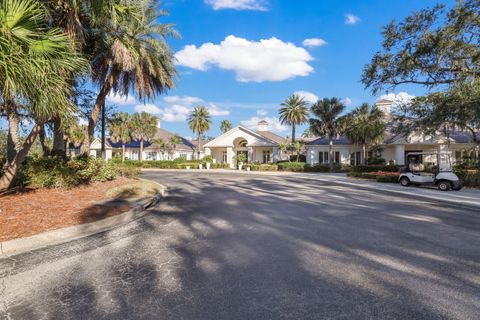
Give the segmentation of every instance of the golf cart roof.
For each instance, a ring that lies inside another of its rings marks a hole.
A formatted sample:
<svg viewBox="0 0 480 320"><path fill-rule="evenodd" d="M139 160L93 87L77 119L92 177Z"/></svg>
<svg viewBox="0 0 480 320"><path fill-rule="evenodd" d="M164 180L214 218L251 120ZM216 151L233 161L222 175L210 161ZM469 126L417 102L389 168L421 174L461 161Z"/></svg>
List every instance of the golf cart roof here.
<svg viewBox="0 0 480 320"><path fill-rule="evenodd" d="M445 152L446 151L442 152L411 152L407 153L407 156L414 155L450 155L450 152Z"/></svg>

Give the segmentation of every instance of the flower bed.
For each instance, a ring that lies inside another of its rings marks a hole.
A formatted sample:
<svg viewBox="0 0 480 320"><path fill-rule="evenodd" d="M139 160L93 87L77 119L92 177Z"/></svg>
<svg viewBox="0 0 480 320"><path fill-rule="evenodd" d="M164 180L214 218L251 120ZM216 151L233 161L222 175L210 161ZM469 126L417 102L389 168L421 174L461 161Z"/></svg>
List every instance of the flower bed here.
<svg viewBox="0 0 480 320"><path fill-rule="evenodd" d="M377 182L396 183L397 183L400 175L400 173L398 172L381 171L371 172L360 172L352 171L347 174L348 177L376 180Z"/></svg>

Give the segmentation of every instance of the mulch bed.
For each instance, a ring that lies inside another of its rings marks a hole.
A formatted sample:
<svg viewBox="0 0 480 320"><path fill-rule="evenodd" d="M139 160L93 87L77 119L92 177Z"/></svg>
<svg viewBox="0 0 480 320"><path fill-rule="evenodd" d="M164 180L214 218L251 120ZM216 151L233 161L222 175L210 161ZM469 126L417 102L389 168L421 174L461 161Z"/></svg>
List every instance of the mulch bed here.
<svg viewBox="0 0 480 320"><path fill-rule="evenodd" d="M129 210L130 206L126 203L120 203L113 205L99 205L99 201L106 200L106 191L112 188L138 182L138 180L123 178L119 178L113 181L98 182L69 189L30 189L16 190L0 197L0 241L4 241L32 235L46 231L99 220L119 214Z"/></svg>

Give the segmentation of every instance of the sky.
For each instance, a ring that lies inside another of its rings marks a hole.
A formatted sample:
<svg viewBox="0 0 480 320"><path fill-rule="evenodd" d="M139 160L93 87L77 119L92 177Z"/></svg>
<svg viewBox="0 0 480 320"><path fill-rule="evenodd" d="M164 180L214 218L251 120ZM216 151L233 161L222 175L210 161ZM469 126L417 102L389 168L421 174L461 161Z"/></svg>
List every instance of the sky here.
<svg viewBox="0 0 480 320"><path fill-rule="evenodd" d="M264 119L270 123L270 130L284 136L290 134L290 128L279 124L278 117L279 104L293 93L299 93L309 102L326 97L337 97L342 99L349 110L365 102L374 103L383 93L375 97L360 82L362 70L382 44L381 28L393 19L398 21L417 10L435 5L439 1L427 0L404 0L400 1L384 0L163 0L162 5L171 14L161 19L161 23L173 23L182 39L167 39L175 54L176 64L179 75L174 89L152 101L140 102L129 96L127 100L111 95L106 103L115 104L118 111L147 111L161 118L162 127L187 138L194 137L186 122L187 115L195 105L205 105L212 115L212 126L206 136L219 136L221 120L228 119L236 126L240 124L255 129L258 121ZM406 98L424 93L425 88L410 86L398 88L388 96L392 98L399 97ZM444 0L449 5L455 0ZM307 127L303 126L297 132L301 132Z"/></svg>

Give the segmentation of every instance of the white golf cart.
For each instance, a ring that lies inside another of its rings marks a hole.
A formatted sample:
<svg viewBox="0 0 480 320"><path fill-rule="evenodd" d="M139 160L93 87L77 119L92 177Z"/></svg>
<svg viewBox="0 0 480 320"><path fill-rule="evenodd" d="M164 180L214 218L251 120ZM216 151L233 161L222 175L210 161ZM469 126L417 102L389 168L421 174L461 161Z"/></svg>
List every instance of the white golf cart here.
<svg viewBox="0 0 480 320"><path fill-rule="evenodd" d="M436 152L411 152L406 155L406 168L400 173L399 181L402 186L416 185L437 186L439 190L443 191L454 190L460 190L462 187L461 183L457 175L453 172L450 159L450 154L445 152L440 153ZM422 163L426 161L432 164L432 170L429 172L425 172L425 165Z"/></svg>

